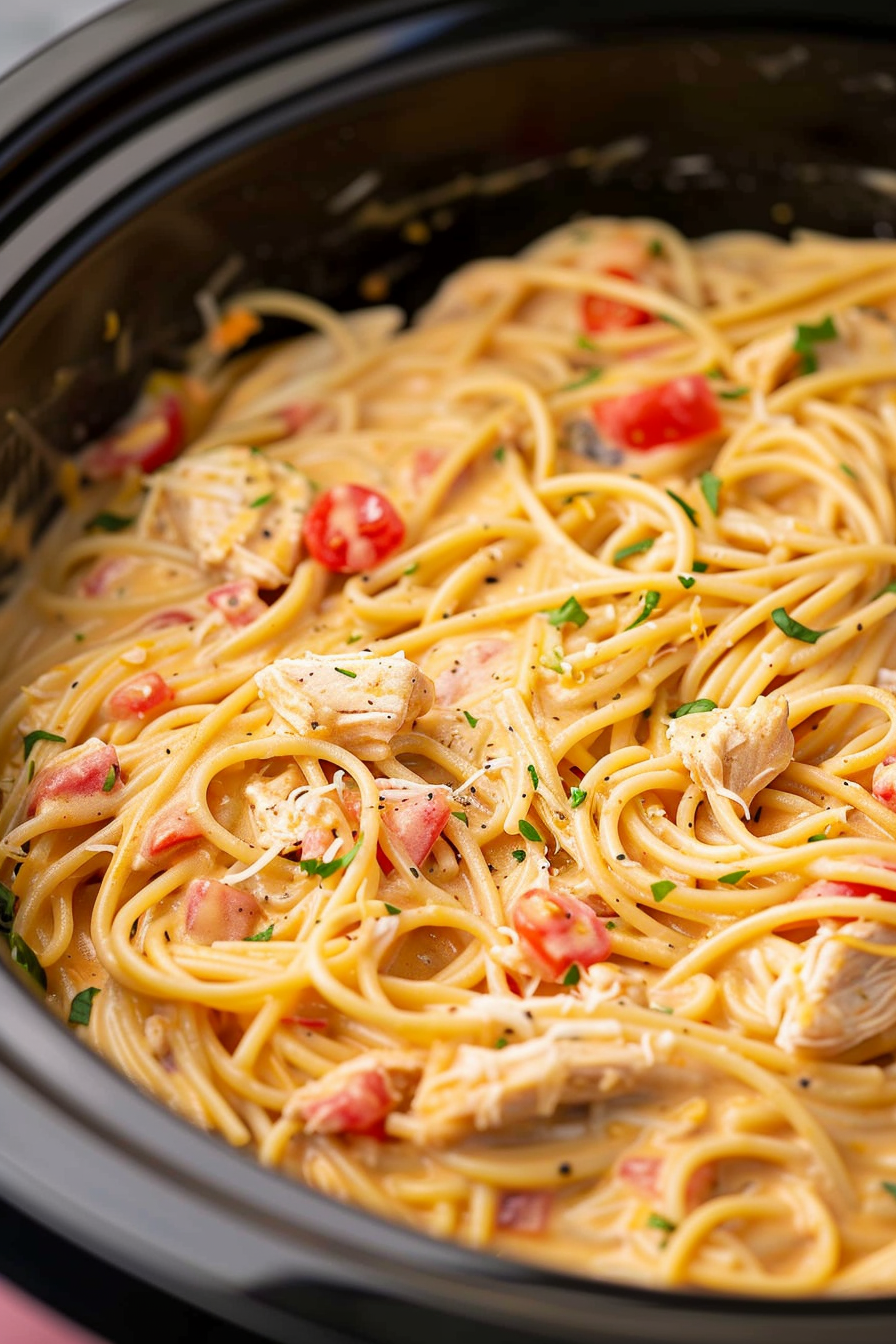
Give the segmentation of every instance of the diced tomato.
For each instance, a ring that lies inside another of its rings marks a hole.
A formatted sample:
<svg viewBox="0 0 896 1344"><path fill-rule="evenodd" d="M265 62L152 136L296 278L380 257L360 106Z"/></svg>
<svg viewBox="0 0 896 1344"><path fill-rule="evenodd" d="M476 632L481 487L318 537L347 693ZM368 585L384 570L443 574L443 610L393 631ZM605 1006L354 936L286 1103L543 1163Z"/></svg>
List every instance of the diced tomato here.
<svg viewBox="0 0 896 1344"><path fill-rule="evenodd" d="M333 832L322 827L309 827L305 832L301 841L301 858L306 859L321 859L333 842Z"/></svg>
<svg viewBox="0 0 896 1344"><path fill-rule="evenodd" d="M113 693L109 701L109 708L113 718L122 719L133 717L142 719L156 709L174 698L174 690L160 675L152 671L148 671L126 682Z"/></svg>
<svg viewBox="0 0 896 1344"><path fill-rule="evenodd" d="M651 313L638 307L610 297L597 294L588 294L583 297L582 306L582 320L587 331L594 332L633 327L651 322L654 318ZM610 266L604 273L628 281L635 281L636 277L625 269Z"/></svg>
<svg viewBox="0 0 896 1344"><path fill-rule="evenodd" d="M553 1203L553 1194L549 1191L505 1191L501 1195L498 1207L496 1221L498 1227L504 1229L527 1235L540 1235L546 1230Z"/></svg>
<svg viewBox="0 0 896 1344"><path fill-rule="evenodd" d="M178 625L189 624L196 619L191 613L182 610L172 609L157 614L145 622L141 628L148 630L161 630Z"/></svg>
<svg viewBox="0 0 896 1344"><path fill-rule="evenodd" d="M872 793L875 798L890 810L896 811L896 756L887 756L874 770L872 781Z"/></svg>
<svg viewBox="0 0 896 1344"><path fill-rule="evenodd" d="M305 1029L323 1033L329 1029L329 1021L325 1018L305 1017L293 1015L289 1015L281 1018L280 1020L283 1024L299 1026Z"/></svg>
<svg viewBox="0 0 896 1344"><path fill-rule="evenodd" d="M311 556L331 571L344 574L359 573L375 566L401 546L405 535L404 523L389 500L377 491L355 484L334 486L319 496L305 517L303 531L305 543Z"/></svg>
<svg viewBox="0 0 896 1344"><path fill-rule="evenodd" d="M393 780L378 778L375 782L379 793L381 822L405 852L413 865L418 866L426 859L450 816L450 791L443 785L402 787ZM341 800L343 808L351 820L357 824L360 814L360 797L356 790L347 788L342 791ZM378 859L383 872L390 872L393 866L387 855L378 848Z"/></svg>
<svg viewBox="0 0 896 1344"><path fill-rule="evenodd" d="M153 859L184 843L201 837L203 832L192 815L187 812L183 805L175 803L165 808L150 825L145 835L142 847L143 856Z"/></svg>
<svg viewBox="0 0 896 1344"><path fill-rule="evenodd" d="M886 902L896 902L896 891L878 887L869 884L847 881L820 879L810 884L801 890L797 899L802 900L816 898L862 898L873 896ZM896 864L873 856L863 860L867 865L891 871L896 871Z"/></svg>
<svg viewBox="0 0 896 1344"><path fill-rule="evenodd" d="M287 434L297 434L314 416L319 408L316 404L300 403L295 403L281 409L277 414L283 419Z"/></svg>
<svg viewBox="0 0 896 1344"><path fill-rule="evenodd" d="M512 912L512 922L526 952L543 977L560 981L573 964L585 968L607 959L611 951L610 940L605 928L590 906L572 895L536 888L525 893L516 903Z"/></svg>
<svg viewBox="0 0 896 1344"><path fill-rule="evenodd" d="M475 642L465 647L461 658L438 674L435 680L436 700L439 705L455 705L465 697L494 686L493 676L496 662L508 653L508 641L498 638L490 638Z"/></svg>
<svg viewBox="0 0 896 1344"><path fill-rule="evenodd" d="M595 402L592 409L597 427L612 445L638 451L685 442L711 434L720 428L721 419L716 398L706 378L701 375L686 375L630 395Z"/></svg>
<svg viewBox="0 0 896 1344"><path fill-rule="evenodd" d="M186 907L185 924L188 934L198 942L209 944L216 941L245 939L255 928L262 913L259 904L250 893L235 889L215 879L193 879L186 888Z"/></svg>
<svg viewBox="0 0 896 1344"><path fill-rule="evenodd" d="M108 596L113 585L124 577L133 567L131 557L119 555L110 555L101 560L79 581L79 595L89 597L103 597Z"/></svg>
<svg viewBox="0 0 896 1344"><path fill-rule="evenodd" d="M228 624L238 628L252 623L269 610L266 604L259 598L257 587L254 581L247 579L238 579L213 590L206 595L206 599L214 608L222 613Z"/></svg>
<svg viewBox="0 0 896 1344"><path fill-rule="evenodd" d="M420 449L414 453L411 466L411 480L415 489L420 489L426 486L446 457L446 451L427 446Z"/></svg>
<svg viewBox="0 0 896 1344"><path fill-rule="evenodd" d="M56 800L71 802L81 799L101 799L119 788L121 771L118 756L114 748L103 743L98 739L91 739L81 747L62 753L57 760L37 773L28 792L27 815L33 818L44 804Z"/></svg>
<svg viewBox="0 0 896 1344"><path fill-rule="evenodd" d="M182 406L178 397L168 393L152 400L142 399L131 418L105 439L98 442L86 451L81 461L82 470L91 480L103 480L121 476L129 467L150 474L175 457L183 445L185 437L185 424Z"/></svg>
<svg viewBox="0 0 896 1344"><path fill-rule="evenodd" d="M640 1155L626 1158L619 1164L619 1175L648 1198L656 1198L660 1193L660 1181L663 1163L663 1159L657 1156ZM686 1201L689 1209L696 1207L705 1201L711 1194L716 1182L716 1169L714 1163L704 1163L694 1170L688 1180L686 1191Z"/></svg>
<svg viewBox="0 0 896 1344"><path fill-rule="evenodd" d="M329 1095L307 1101L301 1110L308 1132L326 1134L349 1133L363 1134L376 1131L394 1107L395 1096L383 1069L375 1064L369 1068L357 1071L345 1079L341 1087Z"/></svg>

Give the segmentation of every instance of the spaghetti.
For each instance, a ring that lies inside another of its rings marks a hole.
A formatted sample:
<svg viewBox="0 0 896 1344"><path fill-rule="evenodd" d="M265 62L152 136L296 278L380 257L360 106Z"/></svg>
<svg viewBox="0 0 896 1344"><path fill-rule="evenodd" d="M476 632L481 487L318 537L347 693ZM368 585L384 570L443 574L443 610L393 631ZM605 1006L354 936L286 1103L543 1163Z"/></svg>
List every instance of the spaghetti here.
<svg viewBox="0 0 896 1344"><path fill-rule="evenodd" d="M46 989L48 1003L133 1081L191 1120L326 1192L428 1232L581 1273L642 1282L781 1295L890 1292L896 1271L896 669L896 251L891 243L729 234L692 244L657 221L600 219L561 227L516 259L477 261L449 279L414 326L388 306L345 317L292 294L253 291L216 313L184 376L156 375L129 421L83 454L84 477L1 617L13 660L1 696L3 910L12 957ZM263 353L232 354L273 314L316 330Z"/></svg>

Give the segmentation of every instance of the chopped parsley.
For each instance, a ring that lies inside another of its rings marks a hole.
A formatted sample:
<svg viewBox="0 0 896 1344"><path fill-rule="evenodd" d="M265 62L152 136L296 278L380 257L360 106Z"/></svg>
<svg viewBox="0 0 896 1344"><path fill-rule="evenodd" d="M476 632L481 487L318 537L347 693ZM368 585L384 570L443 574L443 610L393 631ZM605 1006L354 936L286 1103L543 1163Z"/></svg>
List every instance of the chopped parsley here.
<svg viewBox="0 0 896 1344"><path fill-rule="evenodd" d="M527 769L533 784L533 789L537 792L539 785L539 776L533 764L528 764Z"/></svg>
<svg viewBox="0 0 896 1344"><path fill-rule="evenodd" d="M416 573L419 569L419 561L415 561L406 567L402 572L404 576L410 576Z"/></svg>
<svg viewBox="0 0 896 1344"><path fill-rule="evenodd" d="M570 802L573 809L578 808L587 799L587 791L577 787L573 787L570 792Z"/></svg>
<svg viewBox="0 0 896 1344"><path fill-rule="evenodd" d="M471 728L475 728L477 725L479 720L466 710L462 710L463 714L468 724Z"/></svg>
<svg viewBox="0 0 896 1344"><path fill-rule="evenodd" d="M749 394L750 390L749 386L740 386L730 389L721 389L718 394L721 399L728 400L740 399Z"/></svg>
<svg viewBox="0 0 896 1344"><path fill-rule="evenodd" d="M565 974L562 983L566 986L572 987L578 984L581 978L581 974L579 966L575 963L569 967Z"/></svg>
<svg viewBox="0 0 896 1344"><path fill-rule="evenodd" d="M465 811L459 810L457 811L452 811L450 815L466 826L469 826L468 814Z"/></svg>
<svg viewBox="0 0 896 1344"><path fill-rule="evenodd" d="M363 835L359 835L357 841L345 855L326 862L320 859L300 859L299 866L307 874L326 878L347 867L356 856L361 846Z"/></svg>
<svg viewBox="0 0 896 1344"><path fill-rule="evenodd" d="M678 581L685 590L689 589L695 584L696 579L690 576L682 575L677 575Z"/></svg>
<svg viewBox="0 0 896 1344"><path fill-rule="evenodd" d="M652 1211L647 1218L647 1226L654 1229L668 1233L674 1232L677 1226L663 1215Z"/></svg>
<svg viewBox="0 0 896 1344"><path fill-rule="evenodd" d="M360 633L356 633L349 636L346 642L349 644L354 644L352 643L358 642L362 639L362 635Z"/></svg>
<svg viewBox="0 0 896 1344"><path fill-rule="evenodd" d="M494 460L498 462L503 462L506 455L506 447L502 444L495 448L493 455Z"/></svg>
<svg viewBox="0 0 896 1344"><path fill-rule="evenodd" d="M680 718L691 714L709 712L716 709L718 705L712 700L707 698L704 698L684 703L674 710L671 715L672 718Z"/></svg>
<svg viewBox="0 0 896 1344"><path fill-rule="evenodd" d="M792 347L793 351L801 356L801 373L808 374L815 372L819 366L815 348L815 344L836 339L838 334L832 318L829 314L819 324L797 324L795 337Z"/></svg>
<svg viewBox="0 0 896 1344"><path fill-rule="evenodd" d="M738 870L733 872L723 875L718 879L722 884L734 885L738 883L745 877L749 875L749 870Z"/></svg>
<svg viewBox="0 0 896 1344"><path fill-rule="evenodd" d="M263 930L255 934L247 936L243 941L263 942L267 942L271 941L274 929L273 923Z"/></svg>
<svg viewBox="0 0 896 1344"><path fill-rule="evenodd" d="M888 594L896 594L896 581L893 581L880 590L874 597L872 600L876 600L882 596Z"/></svg>
<svg viewBox="0 0 896 1344"><path fill-rule="evenodd" d="M521 819L519 823L519 833L526 839L536 843L544 843L541 835L537 829L527 819Z"/></svg>
<svg viewBox="0 0 896 1344"><path fill-rule="evenodd" d="M353 671L336 666L335 670L340 674L348 678L353 679L357 679L357 673Z"/></svg>
<svg viewBox="0 0 896 1344"><path fill-rule="evenodd" d="M495 1041L494 1048L497 1050L499 1050L507 1047L508 1043L506 1037L502 1036Z"/></svg>
<svg viewBox="0 0 896 1344"><path fill-rule="evenodd" d="M99 987L89 987L76 994L71 1003L68 1020L69 1024L85 1026L89 1024L93 1000L100 991Z"/></svg>
<svg viewBox="0 0 896 1344"><path fill-rule="evenodd" d="M595 382L601 377L603 370L599 368L589 368L582 376L575 380L562 386L559 390L562 392L570 392L589 385Z"/></svg>
<svg viewBox="0 0 896 1344"><path fill-rule="evenodd" d="M117 773L115 768L113 765L109 770L102 786L102 790L105 794L111 792L115 785L117 777Z"/></svg>
<svg viewBox="0 0 896 1344"><path fill-rule="evenodd" d="M63 736L40 729L36 729L26 734L23 739L24 759L27 760L37 742L40 741L47 741L65 743L67 739Z"/></svg>
<svg viewBox="0 0 896 1344"><path fill-rule="evenodd" d="M384 901L385 909L389 915L399 915L401 912L400 908Z"/></svg>
<svg viewBox="0 0 896 1344"><path fill-rule="evenodd" d="M675 889L675 883L669 880L661 880L651 884L651 891L655 900L659 903L663 901L668 894Z"/></svg>
<svg viewBox="0 0 896 1344"><path fill-rule="evenodd" d="M577 345L581 348L597 354L598 347L587 336L580 334L577 338Z"/></svg>
<svg viewBox="0 0 896 1344"><path fill-rule="evenodd" d="M273 492L269 492L258 497L258 498L251 502L250 507L254 509L260 508L269 503L274 497Z"/></svg>
<svg viewBox="0 0 896 1344"><path fill-rule="evenodd" d="M693 526L697 527L698 519L695 510L682 498L670 489L666 489L665 493L679 505L686 515Z"/></svg>
<svg viewBox="0 0 896 1344"><path fill-rule="evenodd" d="M629 557L636 554L648 551L654 546L655 538L649 537L633 543L620 549L613 554L613 562L617 564Z"/></svg>
<svg viewBox="0 0 896 1344"><path fill-rule="evenodd" d="M881 1183L882 1188L893 1198L896 1199L896 1182L883 1180Z"/></svg>
<svg viewBox="0 0 896 1344"><path fill-rule="evenodd" d="M512 850L512 856L516 861L518 863L525 862L526 854L525 850L519 849Z"/></svg>
<svg viewBox="0 0 896 1344"><path fill-rule="evenodd" d="M813 843L826 840L829 837L826 830L808 837L808 843Z"/></svg>
<svg viewBox="0 0 896 1344"><path fill-rule="evenodd" d="M701 491L712 513L717 516L719 511L719 496L722 483L721 479L708 470L700 475L700 485Z"/></svg>
<svg viewBox="0 0 896 1344"><path fill-rule="evenodd" d="M626 631L633 629L649 619L650 616L660 601L661 593L655 590L648 590L645 594L643 609L635 619L625 629Z"/></svg>
<svg viewBox="0 0 896 1344"><path fill-rule="evenodd" d="M100 530L112 533L116 533L125 529L133 523L134 517L121 515L109 511L101 511L86 524L88 530Z"/></svg>
<svg viewBox="0 0 896 1344"><path fill-rule="evenodd" d="M814 645L828 630L814 630L804 625L790 616L782 606L772 611L771 615L774 623L784 634L791 638Z"/></svg>
<svg viewBox="0 0 896 1344"><path fill-rule="evenodd" d="M9 935L9 943L13 961L25 970L32 977L42 990L46 991L47 985L46 973L33 950L18 933L12 931Z"/></svg>
<svg viewBox="0 0 896 1344"><path fill-rule="evenodd" d="M698 560L694 560L692 564L692 570L696 573L705 573L708 569L708 565L706 562Z"/></svg>
<svg viewBox="0 0 896 1344"><path fill-rule="evenodd" d="M549 623L555 627L560 627L565 624L573 624L580 628L587 622L588 617L576 598L573 594L559 607L545 610Z"/></svg>
<svg viewBox="0 0 896 1344"><path fill-rule="evenodd" d="M841 471L853 480L858 480L857 473L846 463L842 462L838 464Z"/></svg>
<svg viewBox="0 0 896 1344"><path fill-rule="evenodd" d="M616 924L614 920L610 920L606 923L605 927L608 931L612 931L616 928Z"/></svg>
<svg viewBox="0 0 896 1344"><path fill-rule="evenodd" d="M648 253L653 257L662 257L664 254L664 246L662 240L658 238L652 238L648 245Z"/></svg>
<svg viewBox="0 0 896 1344"><path fill-rule="evenodd" d="M16 902L16 895L0 881L0 934L8 936L13 926Z"/></svg>

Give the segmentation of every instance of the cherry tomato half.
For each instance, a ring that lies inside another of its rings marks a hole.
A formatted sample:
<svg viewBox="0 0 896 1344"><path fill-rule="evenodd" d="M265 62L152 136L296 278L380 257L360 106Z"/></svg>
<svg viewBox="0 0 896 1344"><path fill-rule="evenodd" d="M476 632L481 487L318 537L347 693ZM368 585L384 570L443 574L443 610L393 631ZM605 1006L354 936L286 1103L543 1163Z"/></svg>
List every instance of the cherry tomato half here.
<svg viewBox="0 0 896 1344"><path fill-rule="evenodd" d="M333 487L320 495L306 516L303 529L304 541L311 556L333 572L346 574L359 573L377 565L401 546L405 535L404 522L388 499L376 491L360 485L346 484Z"/></svg>
<svg viewBox="0 0 896 1344"><path fill-rule="evenodd" d="M587 331L595 332L634 327L654 321L653 314L645 310L610 297L598 294L587 294L582 299L582 320ZM636 277L626 270L614 267L606 268L605 274L628 281L635 281Z"/></svg>
<svg viewBox="0 0 896 1344"><path fill-rule="evenodd" d="M630 395L596 402L591 411L600 431L612 445L640 451L679 443L705 436L719 429L721 418L716 398L706 378L701 375L686 375Z"/></svg>
<svg viewBox="0 0 896 1344"><path fill-rule="evenodd" d="M517 902L512 911L513 926L530 958L545 978L560 980L574 963L583 968L608 959L611 949L610 939L603 924L588 904L570 895L537 888L527 891Z"/></svg>

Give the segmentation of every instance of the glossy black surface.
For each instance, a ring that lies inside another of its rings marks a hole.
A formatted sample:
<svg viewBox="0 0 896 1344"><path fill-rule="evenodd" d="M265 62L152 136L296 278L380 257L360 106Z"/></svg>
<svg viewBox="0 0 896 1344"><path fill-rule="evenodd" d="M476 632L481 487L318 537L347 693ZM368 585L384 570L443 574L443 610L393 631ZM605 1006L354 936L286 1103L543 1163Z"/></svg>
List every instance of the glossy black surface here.
<svg viewBox="0 0 896 1344"><path fill-rule="evenodd" d="M226 258L241 257L240 283L287 284L346 307L361 304L365 275L386 274L393 299L414 309L452 268L474 254L509 251L579 212L663 215L693 235L733 226L785 230L790 224L890 237L896 229L896 178L889 177L896 140L896 20L888 7L865 4L713 5L632 2L622 26L617 6L594 3L316 5L293 3L136 3L114 31L102 20L66 54L66 45L0 84L0 383L0 414L14 405L62 448L113 420L152 361L176 362L196 323L191 298ZM896 1304L739 1302L611 1288L505 1263L387 1225L280 1179L154 1106L71 1038L9 973L0 975L0 1192L11 1204L119 1267L276 1340L456 1341L550 1340L745 1342L758 1336L835 1344L860 1316L864 1344L893 1339ZM124 378L101 336L109 308L133 334L135 365ZM46 484L29 447L15 444L27 492ZM431 240L418 246L402 232L415 219L427 224ZM38 86L59 92L35 105Z"/></svg>

